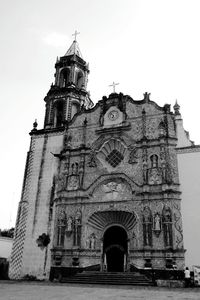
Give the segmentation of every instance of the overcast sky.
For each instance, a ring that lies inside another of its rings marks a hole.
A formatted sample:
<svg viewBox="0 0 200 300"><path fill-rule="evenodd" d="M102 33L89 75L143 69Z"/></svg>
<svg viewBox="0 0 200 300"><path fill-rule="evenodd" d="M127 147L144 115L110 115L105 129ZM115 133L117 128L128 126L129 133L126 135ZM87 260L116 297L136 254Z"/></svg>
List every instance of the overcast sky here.
<svg viewBox="0 0 200 300"><path fill-rule="evenodd" d="M90 71L88 87L90 91L92 100L96 103L104 95L109 95L113 90L108 86L114 81L120 84L116 87L116 91L128 94L135 100L141 100L145 91L152 93L150 98L162 106L167 103L174 105L176 98L180 106L185 129L189 131L191 139L200 145L199 124L200 92L199 88L200 52L200 0L55 0L0 0L0 92L1 112L0 123L1 145L1 169L0 228L4 229L15 225L17 207L20 197L26 156L30 141L29 132L36 117L38 121L38 129L43 127L45 104L43 100L54 78L54 66L57 56L63 56L73 41L72 33L77 29L81 33L77 38L83 57L90 64Z"/></svg>

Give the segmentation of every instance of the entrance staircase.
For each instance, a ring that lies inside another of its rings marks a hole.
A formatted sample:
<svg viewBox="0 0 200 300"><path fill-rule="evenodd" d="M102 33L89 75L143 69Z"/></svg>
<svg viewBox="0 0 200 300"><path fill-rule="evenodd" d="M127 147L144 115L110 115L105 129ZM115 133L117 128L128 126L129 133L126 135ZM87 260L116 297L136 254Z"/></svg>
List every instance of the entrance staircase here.
<svg viewBox="0 0 200 300"><path fill-rule="evenodd" d="M112 285L130 285L149 286L153 286L153 283L151 279L149 279L144 275L137 272L105 272L83 271L85 272L75 274L75 275L68 277L63 277L59 282L66 283L89 284L93 284Z"/></svg>

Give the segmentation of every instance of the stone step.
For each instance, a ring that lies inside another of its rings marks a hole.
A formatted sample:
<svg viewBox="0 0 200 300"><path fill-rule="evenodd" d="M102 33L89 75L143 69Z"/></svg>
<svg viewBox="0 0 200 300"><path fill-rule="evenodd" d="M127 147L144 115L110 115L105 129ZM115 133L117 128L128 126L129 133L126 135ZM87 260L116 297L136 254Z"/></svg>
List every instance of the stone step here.
<svg viewBox="0 0 200 300"><path fill-rule="evenodd" d="M125 273L111 272L113 273L107 272L91 272L87 271L89 272L78 273L75 275L69 277L65 277L61 279L62 284L63 283L77 283L96 284L100 284L121 285L144 285L148 286L153 285L152 281L147 278L143 275L138 273L129 273L123 272Z"/></svg>

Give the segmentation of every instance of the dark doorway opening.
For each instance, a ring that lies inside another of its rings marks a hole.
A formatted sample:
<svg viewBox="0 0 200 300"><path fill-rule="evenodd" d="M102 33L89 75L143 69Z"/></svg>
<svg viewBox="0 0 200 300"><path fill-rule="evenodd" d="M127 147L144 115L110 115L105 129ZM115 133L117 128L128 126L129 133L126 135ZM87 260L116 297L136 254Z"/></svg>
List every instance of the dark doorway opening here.
<svg viewBox="0 0 200 300"><path fill-rule="evenodd" d="M125 271L126 258L127 252L127 234L125 230L122 227L118 226L113 226L108 228L104 234L104 255L106 263L107 271L110 272L121 272Z"/></svg>

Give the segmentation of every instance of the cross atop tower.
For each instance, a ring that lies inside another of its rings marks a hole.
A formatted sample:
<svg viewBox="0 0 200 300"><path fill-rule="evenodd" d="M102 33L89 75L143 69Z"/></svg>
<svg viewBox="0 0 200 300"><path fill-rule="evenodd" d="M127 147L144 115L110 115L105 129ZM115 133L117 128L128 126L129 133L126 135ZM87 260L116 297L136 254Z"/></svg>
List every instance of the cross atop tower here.
<svg viewBox="0 0 200 300"><path fill-rule="evenodd" d="M115 83L113 80L113 83L110 85L108 85L113 87L113 93L117 92L115 90L115 86L118 85L119 85L119 83Z"/></svg>
<svg viewBox="0 0 200 300"><path fill-rule="evenodd" d="M80 32L77 32L75 29L75 33L71 35L74 36L74 41L76 41L76 38L79 33L80 35Z"/></svg>

